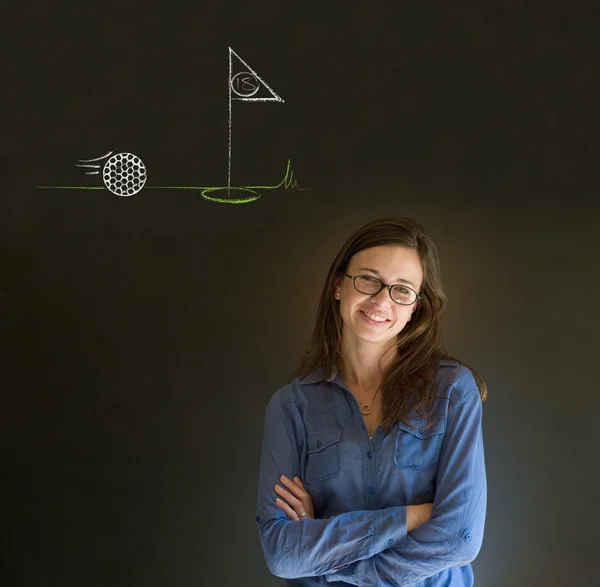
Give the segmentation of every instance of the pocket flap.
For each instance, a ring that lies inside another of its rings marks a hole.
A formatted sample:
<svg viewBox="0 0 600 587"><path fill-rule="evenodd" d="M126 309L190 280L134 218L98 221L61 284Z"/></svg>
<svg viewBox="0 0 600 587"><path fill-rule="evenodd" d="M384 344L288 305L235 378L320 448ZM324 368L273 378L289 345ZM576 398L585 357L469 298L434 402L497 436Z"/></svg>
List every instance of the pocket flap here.
<svg viewBox="0 0 600 587"><path fill-rule="evenodd" d="M409 420L409 422L413 427L410 426L401 421L398 422L398 427L407 432L420 439L426 439L444 432L444 419L438 419L433 422L429 428L425 425L428 423L424 420Z"/></svg>
<svg viewBox="0 0 600 587"><path fill-rule="evenodd" d="M307 453L310 454L319 452L332 445L340 441L341 435L341 430L335 431L311 434L307 438Z"/></svg>

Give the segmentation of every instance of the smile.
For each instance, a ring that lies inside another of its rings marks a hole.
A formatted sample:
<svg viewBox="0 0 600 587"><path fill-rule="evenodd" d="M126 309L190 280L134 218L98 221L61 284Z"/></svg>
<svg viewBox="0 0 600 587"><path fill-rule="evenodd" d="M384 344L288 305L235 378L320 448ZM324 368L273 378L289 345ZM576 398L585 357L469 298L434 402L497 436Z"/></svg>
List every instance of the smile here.
<svg viewBox="0 0 600 587"><path fill-rule="evenodd" d="M367 318L369 322L376 323L384 323L390 321L384 317L378 316L369 312L363 311L360 312Z"/></svg>

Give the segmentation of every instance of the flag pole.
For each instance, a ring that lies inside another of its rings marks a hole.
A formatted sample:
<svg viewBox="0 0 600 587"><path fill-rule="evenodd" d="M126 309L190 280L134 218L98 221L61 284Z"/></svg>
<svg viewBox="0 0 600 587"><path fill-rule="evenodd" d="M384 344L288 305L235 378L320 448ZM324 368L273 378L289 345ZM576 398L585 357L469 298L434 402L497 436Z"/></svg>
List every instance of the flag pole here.
<svg viewBox="0 0 600 587"><path fill-rule="evenodd" d="M229 127L228 148L228 197L230 197L231 185L231 161L232 139L232 51L230 46L229 49L229 79L228 77L229 103L228 107L229 109L229 114L228 123Z"/></svg>

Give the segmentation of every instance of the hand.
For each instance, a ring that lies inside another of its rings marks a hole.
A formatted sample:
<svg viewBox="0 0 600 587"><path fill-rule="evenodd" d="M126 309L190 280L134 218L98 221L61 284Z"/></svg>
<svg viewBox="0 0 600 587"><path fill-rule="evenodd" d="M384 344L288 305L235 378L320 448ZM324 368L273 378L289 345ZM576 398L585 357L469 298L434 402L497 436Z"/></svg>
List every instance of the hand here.
<svg viewBox="0 0 600 587"><path fill-rule="evenodd" d="M424 503L426 504L413 505L407 506L407 511L406 515L407 523L407 532L414 530L429 520L431 516L433 503Z"/></svg>
<svg viewBox="0 0 600 587"><path fill-rule="evenodd" d="M314 509L311 495L308 493L299 477L294 477L293 481L283 475L279 478L282 483L288 490L276 484L275 491L281 497L276 499L276 503L287 515L290 520L297 521L307 518L314 519ZM300 516L301 512L306 512L306 516Z"/></svg>

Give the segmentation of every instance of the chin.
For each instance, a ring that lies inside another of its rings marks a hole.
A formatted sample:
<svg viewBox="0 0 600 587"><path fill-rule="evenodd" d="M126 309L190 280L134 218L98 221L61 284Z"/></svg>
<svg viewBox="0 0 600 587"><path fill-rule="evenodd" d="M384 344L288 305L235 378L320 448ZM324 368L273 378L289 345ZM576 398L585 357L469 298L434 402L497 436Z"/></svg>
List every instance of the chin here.
<svg viewBox="0 0 600 587"><path fill-rule="evenodd" d="M385 343L396 337L398 333L394 332L388 331L377 333L367 331L363 328L359 328L354 330L354 334L356 338L365 342L376 343L380 344Z"/></svg>

